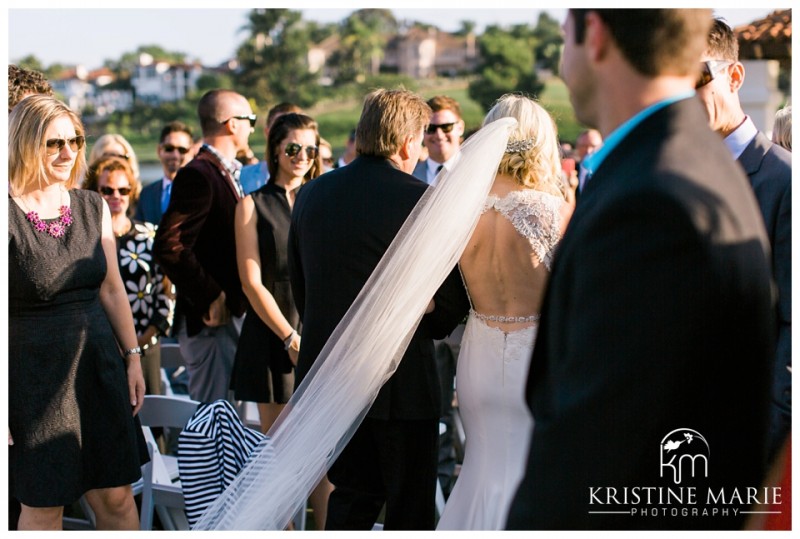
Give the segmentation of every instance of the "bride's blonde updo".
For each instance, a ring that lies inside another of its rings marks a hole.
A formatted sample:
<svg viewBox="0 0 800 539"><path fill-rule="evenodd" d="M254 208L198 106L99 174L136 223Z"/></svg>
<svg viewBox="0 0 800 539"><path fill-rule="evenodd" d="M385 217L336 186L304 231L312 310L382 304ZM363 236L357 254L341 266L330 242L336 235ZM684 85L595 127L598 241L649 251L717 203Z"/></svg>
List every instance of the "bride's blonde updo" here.
<svg viewBox="0 0 800 539"><path fill-rule="evenodd" d="M561 162L555 124L549 113L532 99L518 94L506 94L499 99L488 113L483 122L484 126L500 118L511 117L517 120L518 124L509 136L508 147L499 164L498 173L505 173L515 178L520 185L535 189L559 196L564 196L563 188Z"/></svg>

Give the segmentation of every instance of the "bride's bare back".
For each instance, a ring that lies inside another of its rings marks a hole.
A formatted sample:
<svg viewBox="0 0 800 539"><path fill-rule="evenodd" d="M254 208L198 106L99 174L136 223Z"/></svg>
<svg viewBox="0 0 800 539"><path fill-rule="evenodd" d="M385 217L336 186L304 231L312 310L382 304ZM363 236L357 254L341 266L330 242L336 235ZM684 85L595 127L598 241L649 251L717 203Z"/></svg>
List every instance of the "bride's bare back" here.
<svg viewBox="0 0 800 539"><path fill-rule="evenodd" d="M510 176L498 175L477 226L460 260L460 266L475 312L495 318L485 321L490 325L511 329L531 324L531 322L502 322L495 319L502 317L530 317L538 314L542 302L554 248L561 236L568 220L571 209L564 199L537 190L521 188Z"/></svg>

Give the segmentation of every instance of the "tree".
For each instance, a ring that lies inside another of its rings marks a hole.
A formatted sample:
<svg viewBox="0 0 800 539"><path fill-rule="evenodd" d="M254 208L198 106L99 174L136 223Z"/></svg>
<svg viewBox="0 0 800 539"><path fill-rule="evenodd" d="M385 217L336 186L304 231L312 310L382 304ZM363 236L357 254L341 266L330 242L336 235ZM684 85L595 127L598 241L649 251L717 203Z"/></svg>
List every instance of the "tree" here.
<svg viewBox="0 0 800 539"><path fill-rule="evenodd" d="M477 76L469 85L469 96L481 105L487 112L494 102L505 93L520 92L534 96L540 93L544 86L538 79L535 69L535 59L534 50L536 42L529 25L516 25L509 32L497 26L489 26L478 40L481 61L477 68Z"/></svg>
<svg viewBox="0 0 800 539"><path fill-rule="evenodd" d="M303 23L301 12L287 9L252 9L248 17L250 22L244 28L251 34L236 52L240 67L235 77L239 90L255 100L261 109L282 101L290 101L307 108L316 101L319 91L318 74L309 73L307 61L307 51L311 41L309 26Z"/></svg>
<svg viewBox="0 0 800 539"><path fill-rule="evenodd" d="M341 47L331 60L338 66L337 82L341 83L354 81L363 82L368 74L374 76L379 73L380 65L388 39L397 32L398 24L390 9L361 9L351 13L342 23L340 31L341 39Z"/></svg>
<svg viewBox="0 0 800 539"><path fill-rule="evenodd" d="M551 70L554 74L558 73L560 61L561 48L563 41L559 22L547 13L543 11L539 16L536 27L534 28L533 35L538 42L534 50L538 65L542 68Z"/></svg>
<svg viewBox="0 0 800 539"><path fill-rule="evenodd" d="M165 61L171 63L185 63L186 59L186 54L181 52L173 52L167 51L158 45L151 44L139 46L135 51L123 53L121 57L117 60L109 59L104 60L104 66L109 68L116 76L118 80L130 80L133 72L139 64L142 53L152 57L154 61Z"/></svg>

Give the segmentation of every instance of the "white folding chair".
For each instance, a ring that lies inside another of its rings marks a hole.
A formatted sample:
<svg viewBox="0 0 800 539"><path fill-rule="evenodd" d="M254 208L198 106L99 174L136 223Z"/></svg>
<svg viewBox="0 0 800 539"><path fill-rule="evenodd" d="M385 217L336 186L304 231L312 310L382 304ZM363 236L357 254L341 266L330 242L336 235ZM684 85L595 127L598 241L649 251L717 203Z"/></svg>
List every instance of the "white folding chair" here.
<svg viewBox="0 0 800 539"><path fill-rule="evenodd" d="M146 395L143 406L139 413L151 461L142 467L142 503L140 519L140 530L152 530L154 509L158 513L164 529L177 530L188 530L189 526L184 511L185 504L183 493L177 473L177 458L161 454L150 428L154 427L183 428L195 412L200 402L177 397Z"/></svg>

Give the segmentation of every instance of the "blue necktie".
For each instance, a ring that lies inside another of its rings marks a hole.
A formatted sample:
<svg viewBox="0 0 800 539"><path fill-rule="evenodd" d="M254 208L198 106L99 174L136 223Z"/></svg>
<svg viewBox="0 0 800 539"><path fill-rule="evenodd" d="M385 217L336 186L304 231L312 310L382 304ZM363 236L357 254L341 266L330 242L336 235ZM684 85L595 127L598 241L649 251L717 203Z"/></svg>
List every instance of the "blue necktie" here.
<svg viewBox="0 0 800 539"><path fill-rule="evenodd" d="M161 204L161 211L162 215L165 213L168 207L171 194L172 182L168 182L162 189Z"/></svg>

